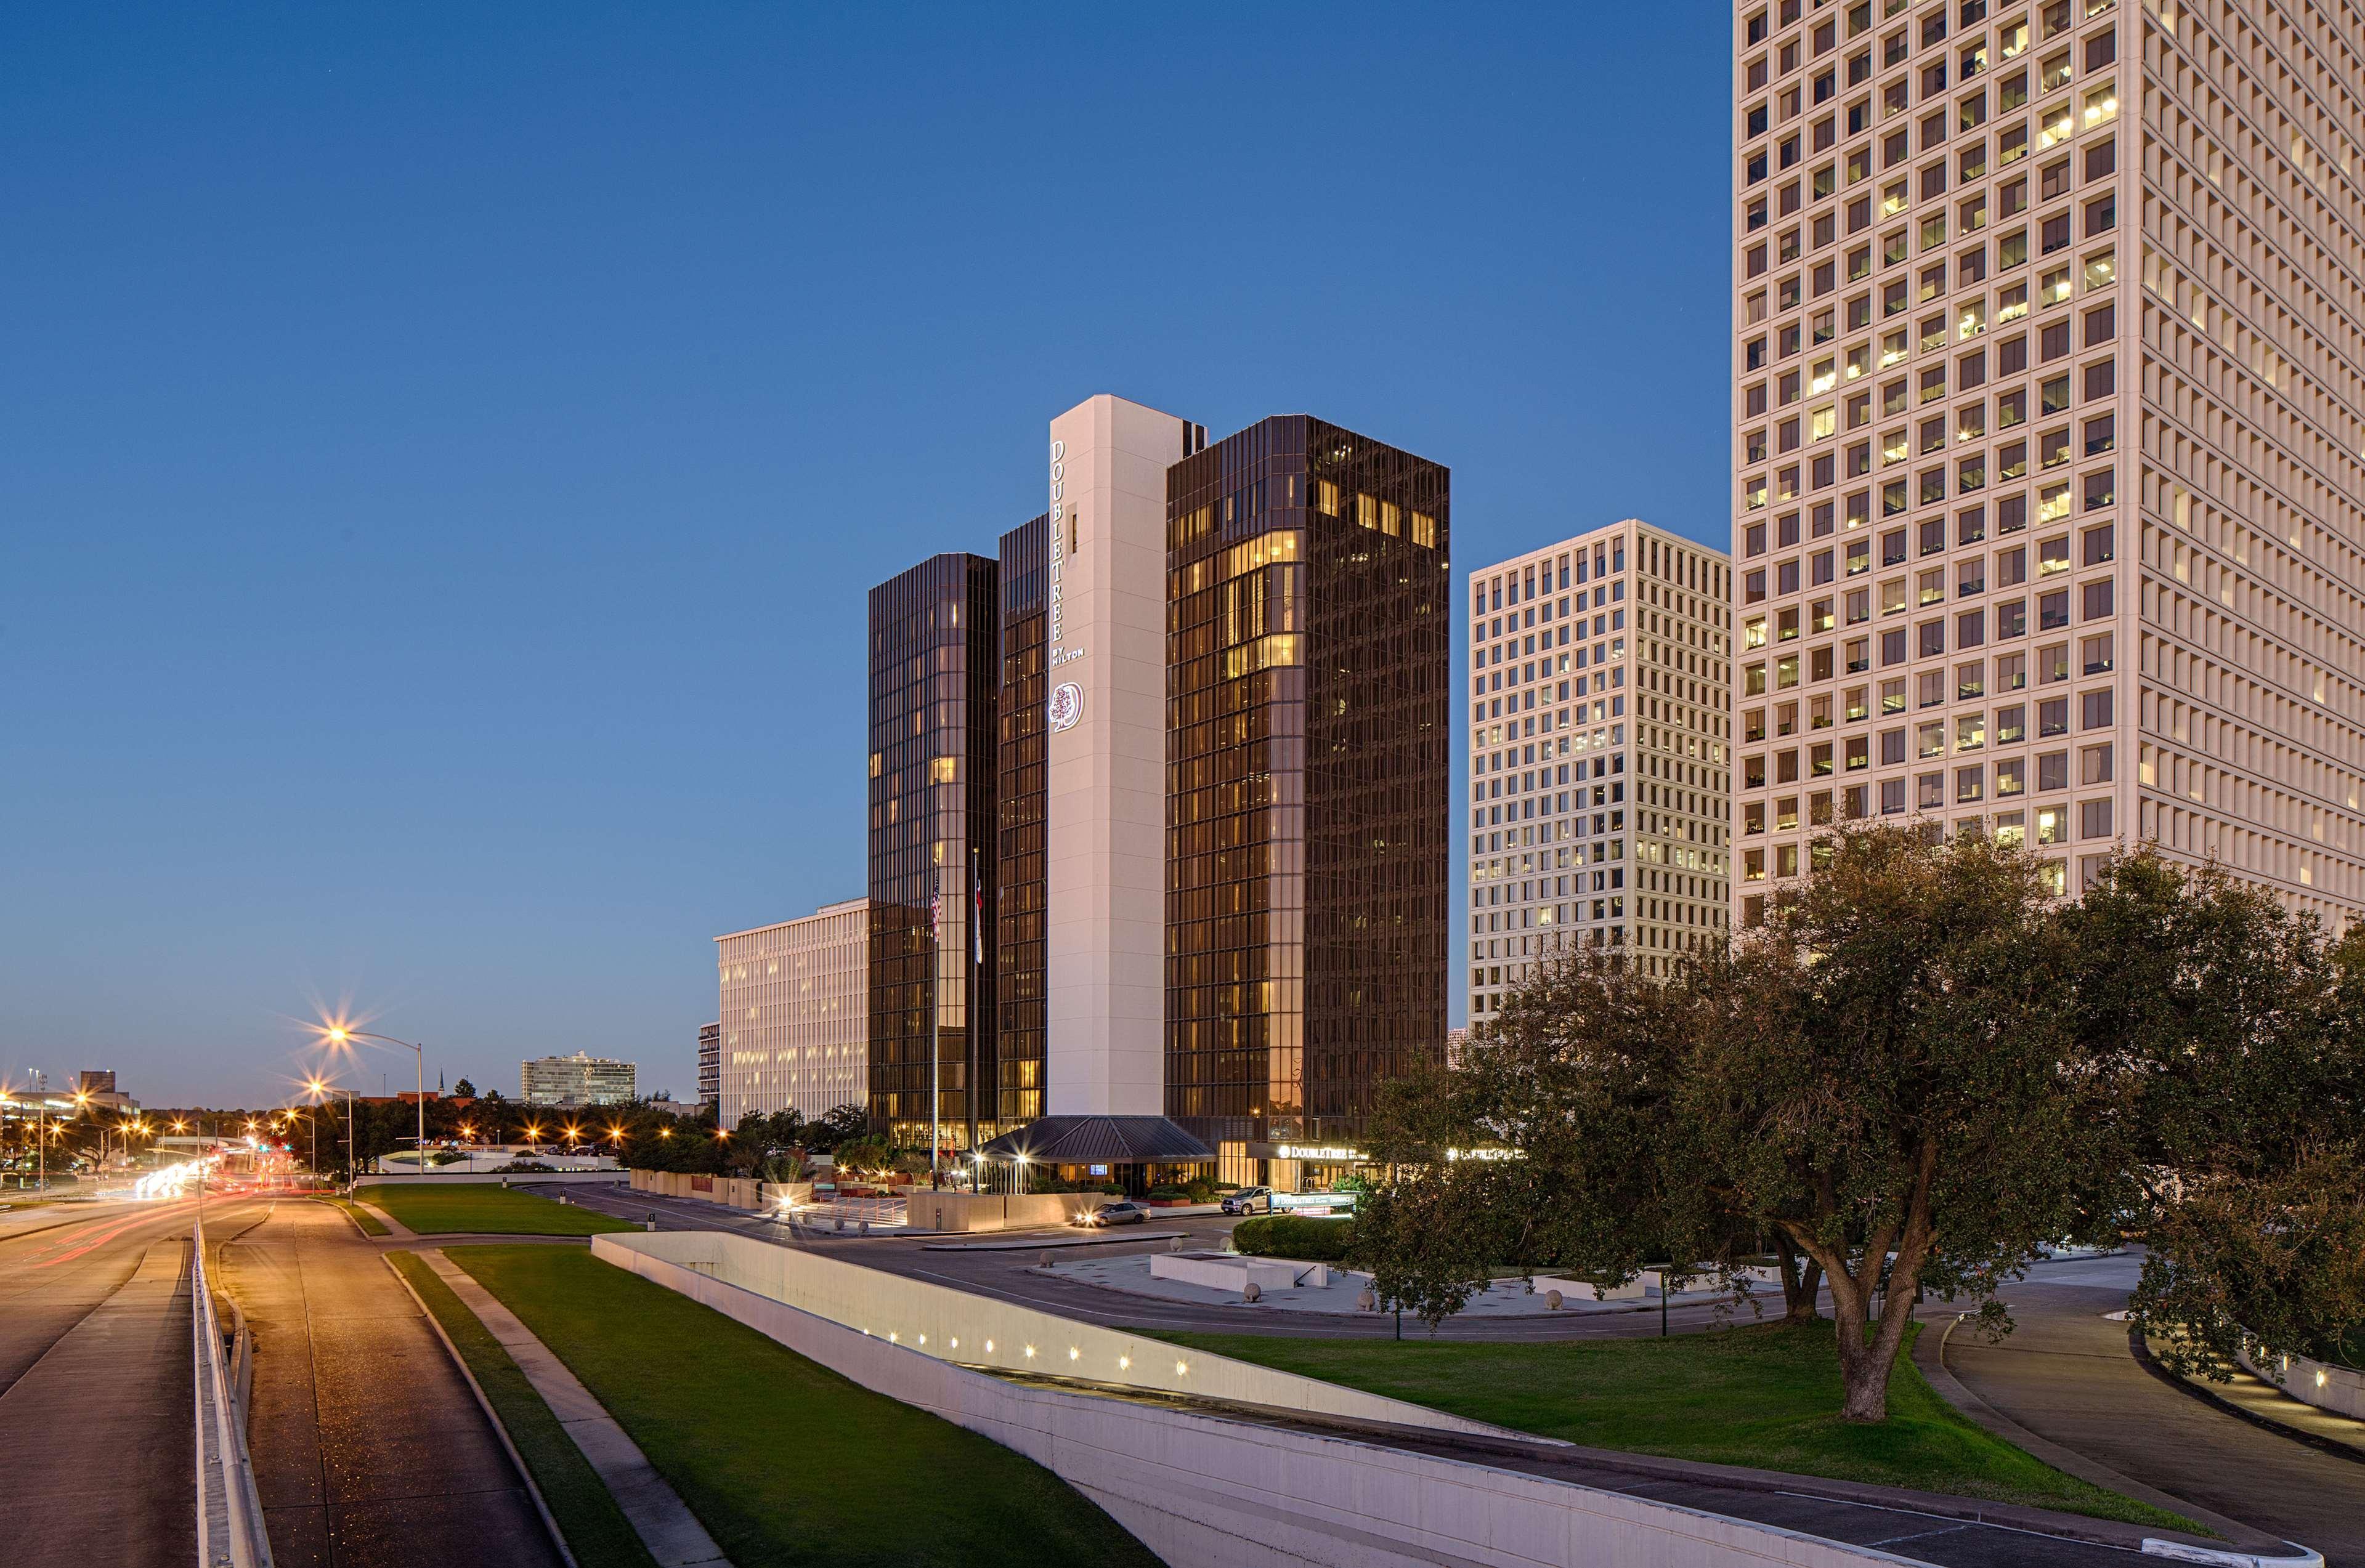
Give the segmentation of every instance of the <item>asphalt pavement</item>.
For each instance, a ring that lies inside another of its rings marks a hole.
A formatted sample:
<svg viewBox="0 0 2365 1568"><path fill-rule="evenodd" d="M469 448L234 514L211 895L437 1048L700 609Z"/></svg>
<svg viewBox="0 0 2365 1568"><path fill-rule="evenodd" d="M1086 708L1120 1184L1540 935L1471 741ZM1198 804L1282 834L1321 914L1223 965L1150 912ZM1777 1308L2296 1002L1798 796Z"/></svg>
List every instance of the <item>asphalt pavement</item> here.
<svg viewBox="0 0 2365 1568"><path fill-rule="evenodd" d="M102 1562L133 1568L187 1568L196 1557L193 1345L186 1244L195 1204L184 1200L134 1204L75 1204L64 1222L0 1239L0 1476L6 1479L6 1560L28 1563ZM254 1205L235 1200L207 1205L207 1220L236 1220Z"/></svg>
<svg viewBox="0 0 2365 1568"><path fill-rule="evenodd" d="M1997 1346L1960 1329L1947 1340L1945 1365L1978 1397L2023 1428L2193 1505L2320 1551L2335 1568L2365 1568L2365 1463L2328 1454L2225 1413L2145 1370L2131 1352L2125 1326L2103 1316L2124 1307L2140 1267L2139 1257L2127 1256L2042 1267L2005 1292L2016 1328Z"/></svg>
<svg viewBox="0 0 2365 1568"><path fill-rule="evenodd" d="M969 1237L931 1233L849 1236L779 1222L720 1204L579 1184L563 1190L575 1203L639 1223L654 1212L662 1229L720 1229L826 1252L828 1256L1108 1327L1332 1338L1393 1337L1399 1328L1393 1314L1321 1314L1237 1304L1212 1306L1131 1294L1045 1273L1035 1266L1037 1251L1007 1245L1023 1233L986 1233ZM1638 1311L1570 1313L1551 1316L1450 1318L1435 1334L1440 1339L1514 1342L1657 1336L1662 1318L1654 1306ZM1150 1228L1162 1237L1182 1232L1182 1249L1221 1249L1237 1220L1208 1214L1160 1220ZM1666 1316L1670 1332L1680 1333L1758 1320L1750 1305L1696 1305L1673 1306ZM1055 1255L1069 1261L1082 1254L1118 1256L1169 1250L1172 1240L1141 1241L1118 1232L1087 1249L1060 1248ZM1781 1314L1779 1293L1755 1303L1770 1317ZM1428 1338L1427 1325L1407 1318L1401 1332ZM1073 1238L1071 1228L1042 1234Z"/></svg>
<svg viewBox="0 0 2365 1568"><path fill-rule="evenodd" d="M342 1214L320 1203L285 1202L219 1248L220 1283L237 1300L256 1339L248 1435L276 1568L355 1568L454 1562L506 1568L555 1568L562 1562L499 1439L433 1330L382 1257L384 1247L361 1236Z"/></svg>

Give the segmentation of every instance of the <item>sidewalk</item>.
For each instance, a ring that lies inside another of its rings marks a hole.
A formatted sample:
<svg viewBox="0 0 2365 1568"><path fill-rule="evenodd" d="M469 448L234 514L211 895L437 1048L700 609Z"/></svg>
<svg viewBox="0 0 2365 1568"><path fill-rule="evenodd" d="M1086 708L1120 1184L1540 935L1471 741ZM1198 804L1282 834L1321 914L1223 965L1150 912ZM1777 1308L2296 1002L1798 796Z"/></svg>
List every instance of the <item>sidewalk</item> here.
<svg viewBox="0 0 2365 1568"><path fill-rule="evenodd" d="M424 1249L416 1254L446 1283L511 1358L592 1466L653 1557L666 1568L729 1563L708 1532L620 1426L565 1365L508 1308L439 1249Z"/></svg>

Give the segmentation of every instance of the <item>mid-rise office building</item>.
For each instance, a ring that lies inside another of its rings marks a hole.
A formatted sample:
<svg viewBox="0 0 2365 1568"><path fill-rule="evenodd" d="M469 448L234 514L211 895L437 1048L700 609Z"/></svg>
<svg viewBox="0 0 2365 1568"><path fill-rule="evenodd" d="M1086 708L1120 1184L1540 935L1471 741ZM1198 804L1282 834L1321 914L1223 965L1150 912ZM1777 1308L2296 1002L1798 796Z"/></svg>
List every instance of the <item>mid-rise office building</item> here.
<svg viewBox="0 0 2365 1568"><path fill-rule="evenodd" d="M807 1121L818 1121L843 1104L866 1104L869 1092L869 1030L870 911L867 898L829 904L810 916L716 937L721 1036L716 1104L723 1127L734 1127L744 1116L793 1110Z"/></svg>
<svg viewBox="0 0 2365 1568"><path fill-rule="evenodd" d="M1449 471L1441 465L1302 414L1267 419L1173 465L1166 475L1165 1113L1216 1150L1221 1178L1296 1181L1299 1147L1335 1146L1358 1135L1379 1081L1441 1055L1446 1036L1452 682Z"/></svg>
<svg viewBox="0 0 2365 1568"><path fill-rule="evenodd" d="M722 1025L719 1020L701 1026L698 1038L698 1104L705 1113L719 1115L721 1098Z"/></svg>
<svg viewBox="0 0 2365 1568"><path fill-rule="evenodd" d="M521 1066L521 1099L530 1105L566 1106L624 1103L636 1098L636 1064L612 1058L594 1058L579 1051L574 1054L525 1059Z"/></svg>
<svg viewBox="0 0 2365 1568"><path fill-rule="evenodd" d="M1824 6L1774 0L1735 7L1734 677L1739 917L1754 920L1810 861L1813 831L1844 816L1906 816L2042 847L2058 888L2074 894L2116 842L2139 836L2190 862L2212 857L2339 925L2365 897L2365 245L2354 139L2365 77L2352 16L2307 4L2086 0Z"/></svg>
<svg viewBox="0 0 2365 1568"><path fill-rule="evenodd" d="M872 589L869 598L869 922L868 1102L872 1120L899 1144L958 1149L975 1147L977 1105L970 1086L993 1081L992 1033L971 1023L994 1016L994 959L977 928L977 912L994 908L1000 593L998 563L972 554L938 554Z"/></svg>
<svg viewBox="0 0 2365 1568"><path fill-rule="evenodd" d="M873 592L873 934L919 929L933 885L890 885L881 867L958 865L975 844L990 939L961 961L966 935L941 939L993 1026L939 1050L939 1114L954 1148L1030 1131L1063 1162L1118 1167L1211 1159L1215 1151L1184 1126L1219 1134L1231 1167L1255 1174L1272 1140L1350 1135L1377 1079L1444 1043L1450 654L1445 469L1303 416L1268 420L1212 449L1202 426L1104 394L1059 416L1048 430L1047 511L1002 537L999 560L942 555ZM872 1118L908 1137L919 1024L897 1019L926 982L925 943L873 945ZM985 779L987 799L961 790L957 811L920 787ZM999 672L991 708L951 669ZM970 610L964 626L922 610L957 598ZM1000 724L989 753L973 732L981 710ZM925 672L945 689L923 699L909 688ZM948 1008L936 1022L943 1037L969 1014ZM963 979L956 966L936 977L940 996ZM964 884L947 881L949 916Z"/></svg>
<svg viewBox="0 0 2365 1568"><path fill-rule="evenodd" d="M1472 573L1468 652L1471 675L1468 1016L1482 1023L1541 958L1575 945L1630 946L1647 972L1664 972L1676 954L1702 946L1724 930L1728 907L1728 556L1645 523L1629 519Z"/></svg>

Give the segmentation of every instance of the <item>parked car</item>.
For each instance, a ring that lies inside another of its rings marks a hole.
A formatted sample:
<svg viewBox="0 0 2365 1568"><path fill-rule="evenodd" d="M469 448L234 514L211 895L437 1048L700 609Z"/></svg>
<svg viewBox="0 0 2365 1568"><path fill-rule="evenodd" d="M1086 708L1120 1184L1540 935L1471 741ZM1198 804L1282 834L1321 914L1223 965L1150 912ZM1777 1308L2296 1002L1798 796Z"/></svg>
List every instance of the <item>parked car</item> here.
<svg viewBox="0 0 2365 1568"><path fill-rule="evenodd" d="M1124 1200L1106 1204L1078 1216L1076 1223L1089 1227L1143 1223L1149 1218L1147 1208L1130 1200Z"/></svg>
<svg viewBox="0 0 2365 1568"><path fill-rule="evenodd" d="M1270 1188L1262 1186L1247 1186L1225 1195L1220 1202L1221 1212L1227 1215L1243 1215L1272 1212L1272 1193Z"/></svg>

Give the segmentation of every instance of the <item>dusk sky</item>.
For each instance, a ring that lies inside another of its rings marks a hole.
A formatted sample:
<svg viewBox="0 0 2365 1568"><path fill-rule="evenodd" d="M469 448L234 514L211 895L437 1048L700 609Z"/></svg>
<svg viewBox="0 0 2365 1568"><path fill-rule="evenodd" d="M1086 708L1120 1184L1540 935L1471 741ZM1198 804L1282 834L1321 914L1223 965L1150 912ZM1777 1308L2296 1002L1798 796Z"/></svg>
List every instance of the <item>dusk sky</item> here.
<svg viewBox="0 0 2365 1568"><path fill-rule="evenodd" d="M1457 569L1632 514L1719 545L1726 540L1728 10L1718 7L423 6L10 8L0 22L6 348L0 351L0 1078L111 1067L149 1104L274 1103L290 1094L315 1007L348 1004L375 1030L427 1043L427 1072L515 1092L521 1057L579 1049L638 1060L643 1088L694 1096L695 1031L716 1009L711 937L863 892L865 590L932 552L979 549L1041 510L1046 421L1093 392L1111 391L1228 432L1268 414L1306 410L1452 466ZM409 1055L371 1057L347 1082L408 1086Z"/></svg>

